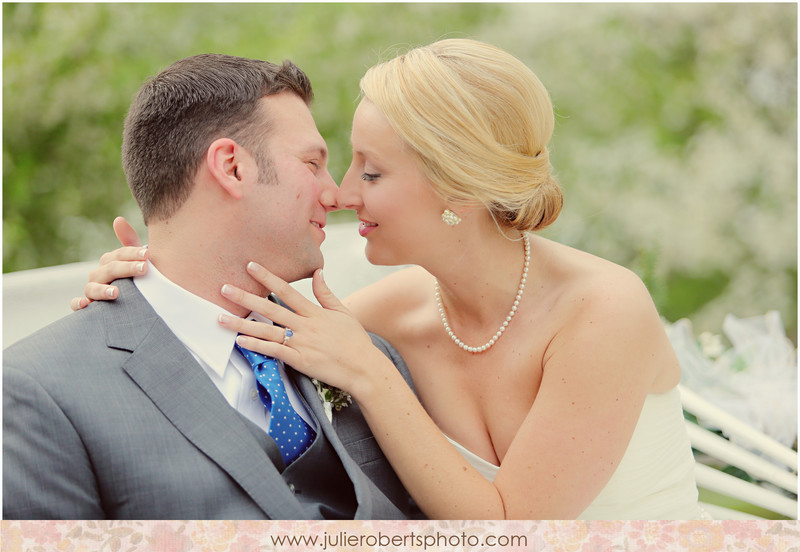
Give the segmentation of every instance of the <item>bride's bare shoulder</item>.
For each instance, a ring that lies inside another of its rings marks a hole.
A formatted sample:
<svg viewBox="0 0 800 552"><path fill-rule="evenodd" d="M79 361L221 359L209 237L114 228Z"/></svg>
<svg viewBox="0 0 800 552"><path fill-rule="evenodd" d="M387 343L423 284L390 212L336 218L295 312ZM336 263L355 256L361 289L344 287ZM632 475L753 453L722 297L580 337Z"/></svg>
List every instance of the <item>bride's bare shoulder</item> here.
<svg viewBox="0 0 800 552"><path fill-rule="evenodd" d="M419 267L410 267L398 271L348 296L343 302L359 320L366 329L383 335L382 330L389 319L395 321L420 307L433 296L433 277L426 271Z"/></svg>
<svg viewBox="0 0 800 552"><path fill-rule="evenodd" d="M680 367L663 327L663 323L647 287L638 275L623 266L582 251L549 241L539 241L539 248L547 283L551 289L554 307L550 312L555 321L556 333L562 338L551 341L551 353L570 350L575 339L581 340L585 348L594 352L595 371L599 366L602 359L613 359L609 364L615 370L628 370L639 375L648 374L652 377L650 391L659 392L672 388L680 377Z"/></svg>
<svg viewBox="0 0 800 552"><path fill-rule="evenodd" d="M540 238L535 241L541 277L546 288L553 291L553 297L557 299L559 304L568 308L571 304L583 312L591 305L595 304L607 310L609 301L619 308L652 310L653 306L649 292L639 276L627 268L589 253L552 241Z"/></svg>
<svg viewBox="0 0 800 552"><path fill-rule="evenodd" d="M535 251L540 257L539 261L548 275L567 285L579 287L587 281L594 281L598 278L613 284L625 283L629 284L639 279L632 271L620 265L587 252L537 236L535 242Z"/></svg>

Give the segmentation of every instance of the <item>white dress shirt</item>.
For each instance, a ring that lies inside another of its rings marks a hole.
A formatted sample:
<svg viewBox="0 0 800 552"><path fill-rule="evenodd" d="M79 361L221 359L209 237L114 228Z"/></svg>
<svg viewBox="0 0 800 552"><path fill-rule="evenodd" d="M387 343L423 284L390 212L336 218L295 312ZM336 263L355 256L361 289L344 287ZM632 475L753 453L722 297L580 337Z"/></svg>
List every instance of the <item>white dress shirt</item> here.
<svg viewBox="0 0 800 552"><path fill-rule="evenodd" d="M134 277L134 283L145 298L174 334L187 348L211 379L230 405L266 432L270 416L258 394L255 376L249 363L234 346L237 333L219 325L217 321L220 314L233 315L221 307L186 290L169 280L148 261L149 267L146 275ZM316 428L316 424L306 409L296 390L286 376L284 365L279 360L279 370L292 406L311 427ZM253 311L247 318L272 324L268 320Z"/></svg>

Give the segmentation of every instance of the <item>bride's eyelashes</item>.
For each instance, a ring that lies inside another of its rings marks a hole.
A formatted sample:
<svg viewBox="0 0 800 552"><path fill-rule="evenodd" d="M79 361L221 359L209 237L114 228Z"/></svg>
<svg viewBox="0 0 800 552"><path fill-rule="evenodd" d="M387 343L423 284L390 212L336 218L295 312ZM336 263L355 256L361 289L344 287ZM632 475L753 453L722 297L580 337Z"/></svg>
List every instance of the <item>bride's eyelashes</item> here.
<svg viewBox="0 0 800 552"><path fill-rule="evenodd" d="M369 182L377 180L381 175L382 174L376 173L364 173L361 175L361 179L365 181L369 181Z"/></svg>

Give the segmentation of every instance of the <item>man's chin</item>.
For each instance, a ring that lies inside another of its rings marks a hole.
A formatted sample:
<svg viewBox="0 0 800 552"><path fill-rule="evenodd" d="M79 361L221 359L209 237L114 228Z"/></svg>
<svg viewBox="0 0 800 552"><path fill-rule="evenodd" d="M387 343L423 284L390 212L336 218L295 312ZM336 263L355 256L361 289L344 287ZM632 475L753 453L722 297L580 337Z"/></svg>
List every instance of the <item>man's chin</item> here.
<svg viewBox="0 0 800 552"><path fill-rule="evenodd" d="M323 268L324 262L321 256L320 257L319 262L310 263L306 263L303 268L298 267L298 269L290 274L287 274L287 277L283 279L290 283L296 281L311 278L317 269Z"/></svg>

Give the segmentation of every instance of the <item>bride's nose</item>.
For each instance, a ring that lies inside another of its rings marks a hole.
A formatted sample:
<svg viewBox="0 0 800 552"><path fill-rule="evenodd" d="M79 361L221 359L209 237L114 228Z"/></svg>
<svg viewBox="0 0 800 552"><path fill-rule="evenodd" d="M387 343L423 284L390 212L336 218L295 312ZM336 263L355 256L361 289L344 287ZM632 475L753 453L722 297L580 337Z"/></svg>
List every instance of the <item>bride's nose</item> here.
<svg viewBox="0 0 800 552"><path fill-rule="evenodd" d="M339 209L345 209L358 210L363 204L361 196L361 187L363 182L351 165L343 177L342 182L338 190L337 199L337 204Z"/></svg>

